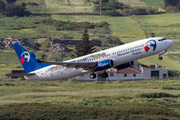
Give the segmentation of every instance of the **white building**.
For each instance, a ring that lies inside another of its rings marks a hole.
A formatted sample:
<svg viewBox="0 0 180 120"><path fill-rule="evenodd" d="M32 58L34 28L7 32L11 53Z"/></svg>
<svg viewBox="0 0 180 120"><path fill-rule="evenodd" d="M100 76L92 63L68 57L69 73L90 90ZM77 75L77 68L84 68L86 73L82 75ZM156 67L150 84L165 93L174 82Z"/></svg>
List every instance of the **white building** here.
<svg viewBox="0 0 180 120"><path fill-rule="evenodd" d="M103 81L110 80L108 81L123 80L142 80L159 79L167 79L168 77L168 69L166 68L162 68L164 67L158 66L157 64L155 65L151 65L150 68L144 67L138 66L140 67L131 67L120 70L119 70L112 68L111 68L105 71L108 73L108 78L102 78L101 75L104 71L100 71L95 73L96 74L96 78L94 79L92 79L88 76L91 74L87 74L80 76L78 76L78 80L81 81Z"/></svg>

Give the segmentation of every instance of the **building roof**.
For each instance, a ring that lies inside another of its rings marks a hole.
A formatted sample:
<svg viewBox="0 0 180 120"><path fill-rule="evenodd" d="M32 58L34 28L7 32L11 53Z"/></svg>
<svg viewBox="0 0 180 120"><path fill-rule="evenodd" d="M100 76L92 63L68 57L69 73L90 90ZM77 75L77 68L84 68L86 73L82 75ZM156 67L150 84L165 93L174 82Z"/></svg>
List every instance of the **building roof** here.
<svg viewBox="0 0 180 120"><path fill-rule="evenodd" d="M157 69L153 68L149 68L143 67L144 70L169 70L166 68L159 68Z"/></svg>
<svg viewBox="0 0 180 120"><path fill-rule="evenodd" d="M105 71L108 73L114 73L127 74L144 74L139 71L138 70L140 69L137 68L129 67L127 68L126 68L119 70L112 68ZM99 71L95 73L100 74L104 73L104 71L103 71Z"/></svg>
<svg viewBox="0 0 180 120"><path fill-rule="evenodd" d="M119 72L117 73L128 74L144 74L142 73L139 71L138 72L139 69L138 68L128 67L129 68L125 68L117 71Z"/></svg>
<svg viewBox="0 0 180 120"><path fill-rule="evenodd" d="M129 68L123 68L125 69L118 70L114 68L111 68L105 71L108 73L112 73L127 74L142 74L144 73L140 72L140 67L135 67L137 68L131 67L127 67ZM157 70L155 71L160 70L169 70L166 68L156 68L158 69L154 68L150 68L142 67L144 71L145 70ZM100 74L104 73L104 71L103 71L99 71L95 73Z"/></svg>

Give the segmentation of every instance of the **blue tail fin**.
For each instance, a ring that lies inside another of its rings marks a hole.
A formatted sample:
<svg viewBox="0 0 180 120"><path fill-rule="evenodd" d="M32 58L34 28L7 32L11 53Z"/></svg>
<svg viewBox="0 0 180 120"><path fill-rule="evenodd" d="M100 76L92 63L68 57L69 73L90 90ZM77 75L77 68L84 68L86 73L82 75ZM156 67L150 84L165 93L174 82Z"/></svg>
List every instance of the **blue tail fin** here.
<svg viewBox="0 0 180 120"><path fill-rule="evenodd" d="M13 46L20 61L24 68L26 72L27 73L37 70L44 67L50 66L50 64L39 63L37 62L39 59L34 53L30 52L23 47L18 43L17 42L13 44Z"/></svg>

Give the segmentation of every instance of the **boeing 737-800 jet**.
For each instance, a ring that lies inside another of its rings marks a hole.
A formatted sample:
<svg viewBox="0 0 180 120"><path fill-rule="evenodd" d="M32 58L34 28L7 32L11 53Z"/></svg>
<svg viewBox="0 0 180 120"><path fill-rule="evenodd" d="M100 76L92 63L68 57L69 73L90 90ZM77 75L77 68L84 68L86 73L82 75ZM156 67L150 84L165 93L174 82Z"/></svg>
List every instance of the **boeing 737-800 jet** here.
<svg viewBox="0 0 180 120"><path fill-rule="evenodd" d="M123 69L124 68L129 67L133 64L133 60L135 60L146 57L156 54L159 54L159 59L162 60L162 59L161 55L167 52L167 49L171 47L174 43L174 41L161 37L152 37L154 38L149 38L140 40L122 45L90 54L73 59L67 61L61 62L49 62L40 60L34 53L30 52L23 47L18 43L14 43L13 46L19 58L21 63L25 69L26 73L20 74L12 74L8 76L25 76L26 79L42 81L40 80L61 80L66 79L85 74L90 73L90 78L94 79L97 75L93 72L105 70L101 77L107 78L108 74L106 73L106 69L111 68Z"/></svg>

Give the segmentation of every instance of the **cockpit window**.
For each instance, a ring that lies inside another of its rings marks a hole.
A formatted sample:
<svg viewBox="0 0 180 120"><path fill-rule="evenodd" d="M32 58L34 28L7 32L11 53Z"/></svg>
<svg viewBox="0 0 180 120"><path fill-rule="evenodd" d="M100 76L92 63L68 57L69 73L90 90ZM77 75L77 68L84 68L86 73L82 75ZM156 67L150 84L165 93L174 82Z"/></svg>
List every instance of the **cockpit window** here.
<svg viewBox="0 0 180 120"><path fill-rule="evenodd" d="M168 39L165 38L163 38L157 41L163 41Z"/></svg>

